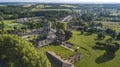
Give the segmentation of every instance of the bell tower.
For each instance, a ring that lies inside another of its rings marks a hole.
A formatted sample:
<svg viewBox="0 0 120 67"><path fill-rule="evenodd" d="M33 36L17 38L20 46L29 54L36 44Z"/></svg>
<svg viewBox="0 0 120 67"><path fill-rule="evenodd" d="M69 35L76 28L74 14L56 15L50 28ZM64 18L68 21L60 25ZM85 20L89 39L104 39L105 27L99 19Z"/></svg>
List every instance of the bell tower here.
<svg viewBox="0 0 120 67"><path fill-rule="evenodd" d="M43 36L47 38L47 36L48 36L51 29L51 22L47 20L45 20L44 27L44 31L43 29L44 33L43 35L45 35Z"/></svg>

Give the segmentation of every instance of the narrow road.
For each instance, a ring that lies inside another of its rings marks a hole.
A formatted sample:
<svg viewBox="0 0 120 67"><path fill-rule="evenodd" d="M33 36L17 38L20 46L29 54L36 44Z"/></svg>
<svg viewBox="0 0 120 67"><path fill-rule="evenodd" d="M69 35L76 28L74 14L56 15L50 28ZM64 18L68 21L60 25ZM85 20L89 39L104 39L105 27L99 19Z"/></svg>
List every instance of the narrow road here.
<svg viewBox="0 0 120 67"><path fill-rule="evenodd" d="M63 22L70 22L71 21L73 17L71 16L67 16L63 18L62 21Z"/></svg>

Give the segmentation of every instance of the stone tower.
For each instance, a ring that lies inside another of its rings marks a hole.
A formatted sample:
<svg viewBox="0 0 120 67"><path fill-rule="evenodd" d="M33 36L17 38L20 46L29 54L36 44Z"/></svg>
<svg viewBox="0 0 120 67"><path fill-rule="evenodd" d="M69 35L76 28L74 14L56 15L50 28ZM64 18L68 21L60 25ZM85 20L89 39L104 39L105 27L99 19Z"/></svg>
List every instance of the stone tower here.
<svg viewBox="0 0 120 67"><path fill-rule="evenodd" d="M47 37L48 36L51 29L51 22L47 20L46 20L44 24L44 31L43 29L44 33L45 34L43 34L46 39Z"/></svg>

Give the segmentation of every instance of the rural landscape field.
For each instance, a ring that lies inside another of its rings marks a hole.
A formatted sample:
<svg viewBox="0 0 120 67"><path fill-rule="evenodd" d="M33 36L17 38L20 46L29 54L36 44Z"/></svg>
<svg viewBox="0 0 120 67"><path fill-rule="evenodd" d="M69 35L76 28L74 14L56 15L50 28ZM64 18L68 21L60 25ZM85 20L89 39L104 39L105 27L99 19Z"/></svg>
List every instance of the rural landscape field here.
<svg viewBox="0 0 120 67"><path fill-rule="evenodd" d="M57 0L53 2L51 1L47 2L31 1L24 2L24 1L20 2L16 0L13 2L9 0L7 1L9 2L0 1L0 67L120 67L120 14L120 4L116 3L103 2L91 3L84 3L76 1L75 2L71 1L57 1Z"/></svg>

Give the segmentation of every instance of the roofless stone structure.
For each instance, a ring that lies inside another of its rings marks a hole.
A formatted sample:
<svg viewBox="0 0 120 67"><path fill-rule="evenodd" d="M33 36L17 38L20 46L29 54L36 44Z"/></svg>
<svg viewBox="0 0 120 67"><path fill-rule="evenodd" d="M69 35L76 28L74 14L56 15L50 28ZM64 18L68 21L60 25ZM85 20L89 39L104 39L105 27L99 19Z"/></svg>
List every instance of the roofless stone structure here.
<svg viewBox="0 0 120 67"><path fill-rule="evenodd" d="M61 57L57 55L53 52L52 51L48 51L47 53L46 51L46 54L48 58L51 63L52 67L74 67L74 64L71 63L62 59Z"/></svg>

